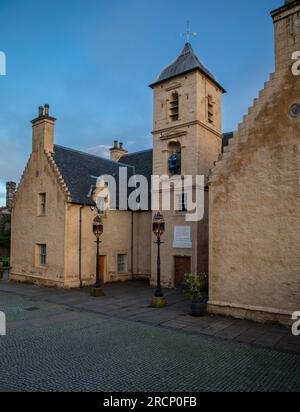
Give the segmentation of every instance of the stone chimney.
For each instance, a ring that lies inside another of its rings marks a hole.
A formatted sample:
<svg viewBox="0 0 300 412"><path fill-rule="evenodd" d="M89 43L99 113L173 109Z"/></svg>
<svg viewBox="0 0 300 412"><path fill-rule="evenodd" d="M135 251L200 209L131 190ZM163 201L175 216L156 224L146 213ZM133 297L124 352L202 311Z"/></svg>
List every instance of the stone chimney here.
<svg viewBox="0 0 300 412"><path fill-rule="evenodd" d="M300 50L300 0L285 0L284 5L281 7L271 12L272 17L273 17L275 33L275 60L276 72L277 72L283 69L290 68L295 62L292 58L293 53Z"/></svg>
<svg viewBox="0 0 300 412"><path fill-rule="evenodd" d="M33 129L32 136L32 152L34 153L46 151L49 152L53 152L54 142L54 127L56 119L49 115L49 107L48 103L44 107L40 106L38 110L38 117L31 121Z"/></svg>
<svg viewBox="0 0 300 412"><path fill-rule="evenodd" d="M6 185L6 208L10 211L11 211L15 194L16 190L16 183L14 182L7 182Z"/></svg>
<svg viewBox="0 0 300 412"><path fill-rule="evenodd" d="M122 156L126 155L128 152L123 147L123 143L120 142L120 143L116 140L114 141L114 145L110 150L110 159L118 162Z"/></svg>

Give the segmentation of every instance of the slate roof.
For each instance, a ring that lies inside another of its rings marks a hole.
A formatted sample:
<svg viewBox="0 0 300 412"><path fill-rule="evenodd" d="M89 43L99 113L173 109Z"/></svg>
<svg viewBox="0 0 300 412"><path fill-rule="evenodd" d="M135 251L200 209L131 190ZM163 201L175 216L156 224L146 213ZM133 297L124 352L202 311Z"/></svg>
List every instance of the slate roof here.
<svg viewBox="0 0 300 412"><path fill-rule="evenodd" d="M139 151L141 152L136 152L131 154L127 154L122 157L121 156L120 162L121 162L127 165L133 166L135 169L135 173L140 175L144 175L148 180L148 181L152 179L151 178L153 167L153 149L148 149L150 150Z"/></svg>
<svg viewBox="0 0 300 412"><path fill-rule="evenodd" d="M204 74L225 93L225 89L218 83L216 79L207 69L200 61L194 52L190 43L186 43L184 48L181 54L177 58L177 59L164 69L161 72L155 82L149 86L152 87L165 81L187 73L196 70L198 70Z"/></svg>
<svg viewBox="0 0 300 412"><path fill-rule="evenodd" d="M119 167L127 167L128 179L135 174L145 176L148 182L149 196L149 208L151 204L151 178L153 171L153 150L151 149L125 155L117 162L104 158L57 145L54 145L54 150L53 157L59 170L62 175L71 194L72 203L84 205L93 206L94 203L91 197L92 190L96 187L97 178L102 175L110 175L116 177L117 187L117 209L118 207ZM229 139L233 137L233 133L223 133L222 150L228 145ZM130 194L130 188L127 193Z"/></svg>
<svg viewBox="0 0 300 412"><path fill-rule="evenodd" d="M120 160L122 163L133 166L135 170L135 175L141 175L145 176L148 182L148 206L151 211L151 177L153 173L153 149L148 149L150 150L146 150L130 154L124 155Z"/></svg>
<svg viewBox="0 0 300 412"><path fill-rule="evenodd" d="M128 178L135 174L133 166L125 165L121 163L112 161L101 157L82 152L56 145L54 145L54 152L53 157L60 171L71 194L72 202L73 203L88 205L95 205L91 197L90 198L91 189L95 188L97 178L103 175L111 175L115 177L118 185L119 177L119 167L127 167ZM117 204L118 202L118 195L117 197Z"/></svg>

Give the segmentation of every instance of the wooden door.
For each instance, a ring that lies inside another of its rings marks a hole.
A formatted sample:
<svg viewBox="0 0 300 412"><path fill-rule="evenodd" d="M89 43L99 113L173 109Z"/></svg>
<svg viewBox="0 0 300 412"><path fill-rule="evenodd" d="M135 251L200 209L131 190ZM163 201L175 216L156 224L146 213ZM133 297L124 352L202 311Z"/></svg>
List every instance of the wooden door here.
<svg viewBox="0 0 300 412"><path fill-rule="evenodd" d="M179 257L175 257L175 287L178 288L183 287L184 283L184 275L188 273L191 273L191 258L189 257L185 257L177 256Z"/></svg>
<svg viewBox="0 0 300 412"><path fill-rule="evenodd" d="M105 279L106 263L106 256L104 255L100 255L99 258L100 277L100 281L102 285L103 284L105 283Z"/></svg>

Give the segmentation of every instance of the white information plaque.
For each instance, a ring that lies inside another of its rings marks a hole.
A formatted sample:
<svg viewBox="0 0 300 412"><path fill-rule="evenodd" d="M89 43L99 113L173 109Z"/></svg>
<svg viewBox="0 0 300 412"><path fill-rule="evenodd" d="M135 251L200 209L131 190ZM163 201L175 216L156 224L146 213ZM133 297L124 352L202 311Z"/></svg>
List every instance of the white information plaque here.
<svg viewBox="0 0 300 412"><path fill-rule="evenodd" d="M189 226L175 226L174 229L174 235L173 248L178 249L191 249L192 247L191 234L191 227Z"/></svg>

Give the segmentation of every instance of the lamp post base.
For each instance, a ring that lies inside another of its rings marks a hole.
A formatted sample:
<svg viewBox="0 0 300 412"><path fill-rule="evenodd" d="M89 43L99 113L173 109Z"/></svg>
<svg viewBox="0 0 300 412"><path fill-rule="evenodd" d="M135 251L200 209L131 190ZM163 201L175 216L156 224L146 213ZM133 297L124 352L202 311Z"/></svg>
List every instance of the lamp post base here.
<svg viewBox="0 0 300 412"><path fill-rule="evenodd" d="M152 306L154 308L162 308L167 306L167 301L165 297L158 297L154 296L152 299L151 307Z"/></svg>
<svg viewBox="0 0 300 412"><path fill-rule="evenodd" d="M101 287L95 288L97 287L93 287L91 291L91 296L96 297L100 297L105 295L103 288Z"/></svg>

